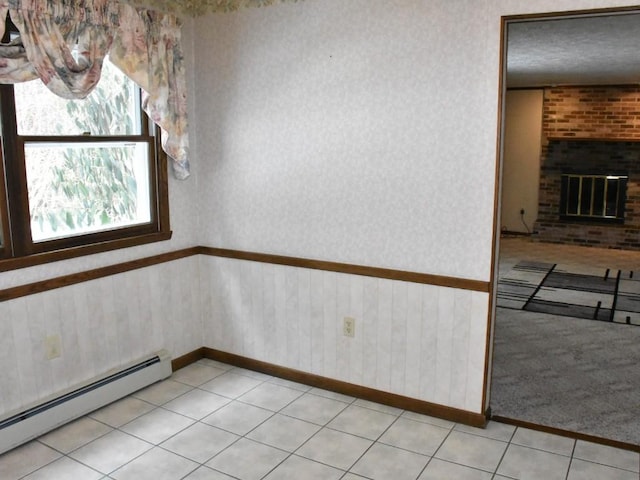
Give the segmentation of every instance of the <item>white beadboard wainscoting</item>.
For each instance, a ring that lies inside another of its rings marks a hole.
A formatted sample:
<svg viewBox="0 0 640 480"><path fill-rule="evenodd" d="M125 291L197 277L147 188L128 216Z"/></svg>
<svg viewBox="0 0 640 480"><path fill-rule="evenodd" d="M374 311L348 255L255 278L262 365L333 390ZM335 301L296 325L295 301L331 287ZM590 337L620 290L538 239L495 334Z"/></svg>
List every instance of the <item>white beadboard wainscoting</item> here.
<svg viewBox="0 0 640 480"><path fill-rule="evenodd" d="M40 401L49 396L148 354L164 348L175 358L202 347L202 328L200 313L198 270L199 264L198 255L19 298L0 303L0 416ZM60 357L48 360L45 354L44 338L54 335L60 335L62 348Z"/></svg>
<svg viewBox="0 0 640 480"><path fill-rule="evenodd" d="M486 293L302 268L201 255L202 298L204 317L204 346L289 368L475 413L482 413L484 366L486 347L489 297ZM344 317L355 317L355 338L344 337L342 329Z"/></svg>

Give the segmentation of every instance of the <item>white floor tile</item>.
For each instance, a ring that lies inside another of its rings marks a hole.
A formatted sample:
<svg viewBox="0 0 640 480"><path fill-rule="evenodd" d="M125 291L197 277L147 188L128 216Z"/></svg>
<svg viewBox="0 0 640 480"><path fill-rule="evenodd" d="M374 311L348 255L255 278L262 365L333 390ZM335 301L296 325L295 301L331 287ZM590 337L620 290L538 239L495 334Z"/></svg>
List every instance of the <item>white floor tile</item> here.
<svg viewBox="0 0 640 480"><path fill-rule="evenodd" d="M108 433L114 429L102 423L87 417L82 417L55 430L39 438L41 442L61 452L66 454Z"/></svg>
<svg viewBox="0 0 640 480"><path fill-rule="evenodd" d="M130 396L109 405L90 414L90 417L95 419L112 427L117 428L154 409L155 405L137 398Z"/></svg>
<svg viewBox="0 0 640 480"><path fill-rule="evenodd" d="M509 477L521 479L525 480L529 479L562 480L566 479L570 461L569 457L517 445L511 445L509 446L499 467L497 473Z"/></svg>
<svg viewBox="0 0 640 480"><path fill-rule="evenodd" d="M638 480L638 475L637 473L608 466L589 462L573 458L567 479L568 480Z"/></svg>
<svg viewBox="0 0 640 480"><path fill-rule="evenodd" d="M354 466L351 470L354 473L376 480L412 480L417 478L426 465L430 458L426 456L421 455L397 448L375 443Z"/></svg>
<svg viewBox="0 0 640 480"><path fill-rule="evenodd" d="M488 438L457 431L452 431L443 444L434 456L440 459L490 472L495 471L507 447L507 443Z"/></svg>
<svg viewBox="0 0 640 480"><path fill-rule="evenodd" d="M84 465L68 457L63 457L55 461L25 477L24 480L63 480L67 479L98 480L103 478L103 474L91 469Z"/></svg>
<svg viewBox="0 0 640 480"><path fill-rule="evenodd" d="M335 468L303 458L294 455L288 458L268 475L265 478L265 480L297 480L301 479L308 480L337 480L342 478L344 472Z"/></svg>
<svg viewBox="0 0 640 480"><path fill-rule="evenodd" d="M195 387L201 385L226 372L227 370L198 363L194 363L173 373L171 380L186 384Z"/></svg>
<svg viewBox="0 0 640 480"><path fill-rule="evenodd" d="M461 424L456 424L454 428L455 430L479 436L507 442L511 439L516 430L515 426L499 423L490 420L484 428L479 428Z"/></svg>
<svg viewBox="0 0 640 480"><path fill-rule="evenodd" d="M240 401L247 403L266 409L274 411L278 411L285 407L303 394L301 391L278 385L270 383L263 383L240 397L239 398Z"/></svg>
<svg viewBox="0 0 640 480"><path fill-rule="evenodd" d="M269 418L275 414L271 411L240 402L235 401L221 408L212 414L204 418L203 422L220 428L239 435L245 435Z"/></svg>
<svg viewBox="0 0 640 480"><path fill-rule="evenodd" d="M157 383L150 386L135 393L133 396L157 406L161 405L185 393L193 388L193 387L169 379Z"/></svg>
<svg viewBox="0 0 640 480"><path fill-rule="evenodd" d="M379 440L379 442L408 450L417 453L430 456L434 454L449 434L450 430L445 428L440 427L403 418L399 418L382 436Z"/></svg>
<svg viewBox="0 0 640 480"><path fill-rule="evenodd" d="M308 385L288 380L276 377L272 377L268 382L272 383L305 392L309 391L312 387Z"/></svg>
<svg viewBox="0 0 640 480"><path fill-rule="evenodd" d="M327 426L334 429L373 440L375 440L398 418L394 415L391 415L362 407L351 405L330 422Z"/></svg>
<svg viewBox="0 0 640 480"><path fill-rule="evenodd" d="M216 410L229 403L230 399L213 393L198 389L194 389L164 404L163 408L197 420L199 420L212 413Z"/></svg>
<svg viewBox="0 0 640 480"><path fill-rule="evenodd" d="M211 426L201 423L196 423L161 444L161 447L180 455L202 464L207 461L240 438L239 436Z"/></svg>
<svg viewBox="0 0 640 480"><path fill-rule="evenodd" d="M579 459L636 472L640 472L640 454L636 452L628 451L589 442L577 440L574 453L574 457Z"/></svg>
<svg viewBox="0 0 640 480"><path fill-rule="evenodd" d="M335 392L314 387L309 392L309 393L339 401L350 404L356 400L355 397L350 396Z"/></svg>
<svg viewBox="0 0 640 480"><path fill-rule="evenodd" d="M481 429L370 402L214 362L202 360L178 372L170 379L156 384L47 434L39 439L0 456L0 480L222 480L338 479L343 480L429 480L433 479L480 480L544 479L549 480L638 480L640 457L638 453L494 422Z"/></svg>
<svg viewBox="0 0 640 480"><path fill-rule="evenodd" d="M408 411L404 411L401 417L411 420L417 421L434 425L444 428L446 428L450 430L456 426L455 422L430 416Z"/></svg>
<svg viewBox="0 0 640 480"><path fill-rule="evenodd" d="M570 438L524 428L518 428L512 440L514 444L537 449L566 456L570 456L574 450L575 440Z"/></svg>
<svg viewBox="0 0 640 480"><path fill-rule="evenodd" d="M86 445L70 454L71 457L105 474L108 474L152 448L151 444L132 436L116 430Z"/></svg>
<svg viewBox="0 0 640 480"><path fill-rule="evenodd" d="M295 400L281 411L283 414L320 425L324 425L330 421L349 405L343 402L308 393Z"/></svg>
<svg viewBox="0 0 640 480"><path fill-rule="evenodd" d="M114 472L110 476L116 480L176 480L181 479L191 472L198 468L198 464L192 461L157 447L150 450Z"/></svg>
<svg viewBox="0 0 640 480"><path fill-rule="evenodd" d="M235 367L230 370L233 373L245 376L262 381L266 381L271 379L275 377L259 372L239 367Z"/></svg>
<svg viewBox="0 0 640 480"><path fill-rule="evenodd" d="M242 480L258 480L268 473L290 455L287 452L243 438L226 449L211 460L207 462L207 466Z"/></svg>
<svg viewBox="0 0 640 480"><path fill-rule="evenodd" d="M263 382L247 376L241 375L231 372L226 373L217 377L212 380L201 385L200 388L207 391L230 398L236 398L251 390Z"/></svg>
<svg viewBox="0 0 640 480"><path fill-rule="evenodd" d="M366 451L373 443L373 441L327 428L322 430L315 435L296 452L297 455L322 463L344 470L350 469L355 463Z"/></svg>
<svg viewBox="0 0 640 480"><path fill-rule="evenodd" d="M403 410L398 408L385 405L374 402L361 399L357 399L353 404L359 406L367 408L392 415L398 416L402 414Z"/></svg>
<svg viewBox="0 0 640 480"><path fill-rule="evenodd" d="M42 444L37 441L33 441L14 449L0 456L0 479L5 480L17 480L30 473L52 462L61 457L60 453L47 446Z"/></svg>
<svg viewBox="0 0 640 480"><path fill-rule="evenodd" d="M298 448L316 433L321 427L317 425L294 418L286 416L280 414L276 414L267 420L247 435L247 438L290 452L294 451Z"/></svg>
<svg viewBox="0 0 640 480"><path fill-rule="evenodd" d="M421 475L417 480L442 480L446 479L465 480L492 480L492 475L491 473L433 458L429 463Z"/></svg>
<svg viewBox="0 0 640 480"><path fill-rule="evenodd" d="M184 480L235 480L234 478L222 473L216 471L205 466L202 466L187 476Z"/></svg>
<svg viewBox="0 0 640 480"><path fill-rule="evenodd" d="M194 423L194 420L167 410L161 409L156 409L134 420L121 428L122 431L154 444L159 444Z"/></svg>

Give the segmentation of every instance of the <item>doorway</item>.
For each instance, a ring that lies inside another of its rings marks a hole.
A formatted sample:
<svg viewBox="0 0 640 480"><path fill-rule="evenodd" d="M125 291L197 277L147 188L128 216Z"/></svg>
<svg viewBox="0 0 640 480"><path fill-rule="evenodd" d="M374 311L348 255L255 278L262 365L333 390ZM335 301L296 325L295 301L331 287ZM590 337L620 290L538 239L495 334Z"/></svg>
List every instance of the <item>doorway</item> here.
<svg viewBox="0 0 640 480"><path fill-rule="evenodd" d="M619 101L609 93L622 89L624 95L638 91L640 55L631 52L633 40L640 36L640 11L604 11L558 17L506 19L505 24L506 47L504 55L505 113L503 123L502 185L498 280L498 297L496 306L490 405L493 418L560 432L568 432L618 445L640 445L640 311L637 323L631 311L615 316L623 303L632 311L631 293L619 292L620 278L640 278L640 248L615 238L624 232L640 238L640 225L633 225L633 208L625 220L627 228L609 225L594 218L560 220L561 175L573 169L598 173L621 155L627 165L640 165L640 134L633 133L635 123L626 134L615 137L622 120L640 124L640 115L619 115L613 128L582 128L586 110L575 107L565 119L554 96L587 98L590 90L601 93L613 103ZM577 275L592 278L616 276L615 290L608 291L597 306L581 305L593 301L593 292L564 284L544 284L551 273L565 282ZM550 166L548 159L554 154L570 164ZM640 176L632 171L628 185L632 192ZM564 304L582 307L567 310Z"/></svg>

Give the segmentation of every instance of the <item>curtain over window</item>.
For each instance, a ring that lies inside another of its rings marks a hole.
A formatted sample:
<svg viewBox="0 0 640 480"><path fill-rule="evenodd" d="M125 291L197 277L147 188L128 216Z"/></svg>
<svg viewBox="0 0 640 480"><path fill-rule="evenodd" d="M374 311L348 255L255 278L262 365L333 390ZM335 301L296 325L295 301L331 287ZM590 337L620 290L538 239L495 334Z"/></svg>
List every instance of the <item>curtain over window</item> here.
<svg viewBox="0 0 640 480"><path fill-rule="evenodd" d="M116 0L0 0L0 18L5 19L9 15L19 32L19 36L6 43L0 44L0 83L16 83L39 78L55 94L70 99L86 97L98 83L104 58L109 55L110 60L143 89L143 107L151 119L161 127L163 149L173 161L175 177L182 179L189 177L186 93L182 52L180 42L180 20L174 15L132 6ZM4 22L0 22L0 33L4 33Z"/></svg>

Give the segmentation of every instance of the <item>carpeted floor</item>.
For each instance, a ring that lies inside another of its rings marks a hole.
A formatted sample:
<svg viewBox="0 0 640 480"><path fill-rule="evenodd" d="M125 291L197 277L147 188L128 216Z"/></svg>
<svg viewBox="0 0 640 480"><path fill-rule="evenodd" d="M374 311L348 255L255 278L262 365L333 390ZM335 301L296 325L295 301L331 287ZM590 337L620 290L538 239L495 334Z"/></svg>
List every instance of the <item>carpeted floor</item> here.
<svg viewBox="0 0 640 480"><path fill-rule="evenodd" d="M579 318L621 323L632 325L640 325L640 272L607 268L594 267L591 273L584 273L584 266L577 273L573 267L560 264L526 261L520 261L509 271L504 273L498 281L497 304L500 307Z"/></svg>
<svg viewBox="0 0 640 480"><path fill-rule="evenodd" d="M498 306L496 316L491 398L492 414L500 416L634 444L640 445L640 327L624 323L597 321ZM522 260L541 261L545 258L540 245L522 244L523 239L501 250L501 277L505 277ZM576 252L573 266L599 253L596 249L587 249L588 253ZM557 251L550 247L549 263L555 263ZM591 266L582 265L582 272L590 271ZM633 262L640 261L639 253L632 257ZM622 262L627 267L631 261L625 257ZM560 256L567 261L566 251L561 251ZM602 255L614 255L617 253L605 251ZM615 259L608 262L616 268ZM622 252L623 257L631 252ZM594 264L603 261L600 257Z"/></svg>

